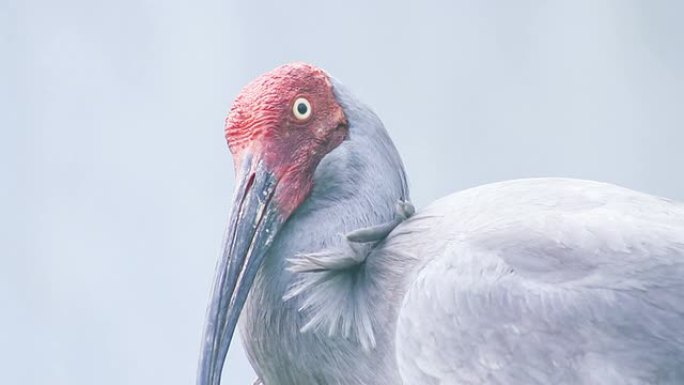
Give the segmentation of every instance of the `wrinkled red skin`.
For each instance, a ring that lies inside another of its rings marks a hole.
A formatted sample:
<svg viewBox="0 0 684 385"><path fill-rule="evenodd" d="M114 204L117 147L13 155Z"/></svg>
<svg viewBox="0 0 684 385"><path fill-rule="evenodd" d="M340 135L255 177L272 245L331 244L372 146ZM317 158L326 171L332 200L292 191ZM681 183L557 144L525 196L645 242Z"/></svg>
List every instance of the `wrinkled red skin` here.
<svg viewBox="0 0 684 385"><path fill-rule="evenodd" d="M228 144L234 159L236 172L240 169L240 164L247 151L254 156L254 166L261 159L268 170L273 173L279 182L273 197L283 216L287 218L311 192L313 174L320 160L344 140L348 131L347 121L342 108L335 99L329 77L324 71L308 64L296 63L281 66L259 77L247 85L236 99L226 120L225 133ZM292 111L294 101L300 97L306 97L311 105L311 116L305 121L297 120Z"/></svg>

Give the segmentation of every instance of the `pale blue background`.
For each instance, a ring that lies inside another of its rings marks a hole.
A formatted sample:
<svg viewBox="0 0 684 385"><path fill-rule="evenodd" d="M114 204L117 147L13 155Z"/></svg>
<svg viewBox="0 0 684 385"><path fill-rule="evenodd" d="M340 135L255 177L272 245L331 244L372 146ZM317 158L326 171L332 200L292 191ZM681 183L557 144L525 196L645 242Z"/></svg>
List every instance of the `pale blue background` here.
<svg viewBox="0 0 684 385"><path fill-rule="evenodd" d="M382 117L406 161L415 202L420 206L449 192L487 182L530 176L571 176L609 181L684 201L684 1L482 1L462 2L340 1L334 5L316 1L60 1L0 0L0 171L2 176L0 245L0 383L65 385L192 384L194 379L204 313L233 186L232 164L223 139L223 119L233 98L249 79L282 63L299 59L319 64L347 84ZM250 384L253 376L238 343L230 353L224 384Z"/></svg>

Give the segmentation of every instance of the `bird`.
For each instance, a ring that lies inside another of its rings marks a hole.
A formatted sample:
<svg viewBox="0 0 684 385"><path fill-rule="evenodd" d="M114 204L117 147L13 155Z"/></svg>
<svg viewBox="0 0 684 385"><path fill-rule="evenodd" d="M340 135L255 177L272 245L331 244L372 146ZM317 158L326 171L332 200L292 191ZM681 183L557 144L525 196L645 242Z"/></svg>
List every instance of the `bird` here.
<svg viewBox="0 0 684 385"><path fill-rule="evenodd" d="M234 161L236 188L206 317L197 378L197 385L232 383L230 367L222 370L236 327L259 384L269 385L672 384L684 384L684 204L611 184L568 178L529 178L493 183L453 193L417 210L412 205L402 159L378 116L337 79L314 65L299 62L282 65L250 81L237 96L225 120L225 136Z"/></svg>

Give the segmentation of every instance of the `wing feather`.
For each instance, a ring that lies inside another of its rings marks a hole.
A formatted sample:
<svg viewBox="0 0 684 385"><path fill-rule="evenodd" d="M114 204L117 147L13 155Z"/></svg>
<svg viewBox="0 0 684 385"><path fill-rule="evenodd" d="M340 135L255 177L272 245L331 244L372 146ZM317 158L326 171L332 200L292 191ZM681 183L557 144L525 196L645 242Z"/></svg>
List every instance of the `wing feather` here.
<svg viewBox="0 0 684 385"><path fill-rule="evenodd" d="M424 262L411 281L399 314L396 338L398 364L406 384L684 384L684 207L680 204L607 184L563 179L541 179L516 181L484 186L447 197L414 216L418 221L422 215L436 217L429 233L422 233L422 241L412 243L398 235L387 247L413 247L411 252L419 254Z"/></svg>

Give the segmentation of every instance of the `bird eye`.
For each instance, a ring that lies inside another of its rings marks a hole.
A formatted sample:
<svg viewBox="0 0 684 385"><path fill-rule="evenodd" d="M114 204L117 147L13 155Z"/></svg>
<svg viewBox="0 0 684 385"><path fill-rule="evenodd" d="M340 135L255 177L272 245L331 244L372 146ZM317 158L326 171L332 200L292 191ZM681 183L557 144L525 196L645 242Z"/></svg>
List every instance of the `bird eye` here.
<svg viewBox="0 0 684 385"><path fill-rule="evenodd" d="M296 99L293 108L293 114L297 119L302 121L308 119L311 114L311 107L310 102L305 98L301 97Z"/></svg>

